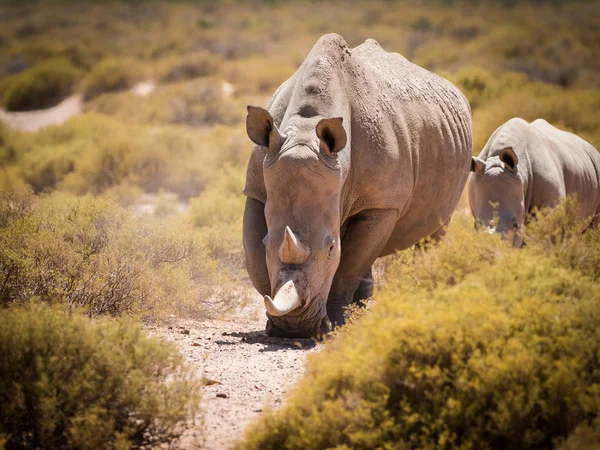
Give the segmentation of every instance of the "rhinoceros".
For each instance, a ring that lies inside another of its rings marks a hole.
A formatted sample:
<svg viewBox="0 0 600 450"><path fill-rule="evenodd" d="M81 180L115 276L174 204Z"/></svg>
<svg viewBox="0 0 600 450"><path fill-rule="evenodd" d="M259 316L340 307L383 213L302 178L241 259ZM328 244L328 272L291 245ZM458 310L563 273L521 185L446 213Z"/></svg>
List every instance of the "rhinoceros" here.
<svg viewBox="0 0 600 450"><path fill-rule="evenodd" d="M263 295L267 313L267 333L272 336L305 337L319 335L344 322L344 309L348 304L370 297L373 286L371 267L376 258L407 248L440 231L449 220L468 177L472 145L470 106L464 95L448 81L410 62L399 54L387 52L372 38L355 48L350 48L343 38L333 33L320 38L296 72L276 90L265 109L249 105L246 123L248 136L254 143L248 165L244 191L246 201L243 224L243 240L246 266L253 285Z"/></svg>
<svg viewBox="0 0 600 450"><path fill-rule="evenodd" d="M499 233L512 240L513 247L522 246L521 228L533 211L543 207L553 207L565 196L576 196L578 204L578 213L581 219L590 218L590 226L598 226L600 222L600 154L592 145L575 135L557 128L541 118L529 123L520 118L513 118L498 128L491 136L478 157L472 157L471 170L468 192L470 206L477 228L484 228L490 233Z"/></svg>

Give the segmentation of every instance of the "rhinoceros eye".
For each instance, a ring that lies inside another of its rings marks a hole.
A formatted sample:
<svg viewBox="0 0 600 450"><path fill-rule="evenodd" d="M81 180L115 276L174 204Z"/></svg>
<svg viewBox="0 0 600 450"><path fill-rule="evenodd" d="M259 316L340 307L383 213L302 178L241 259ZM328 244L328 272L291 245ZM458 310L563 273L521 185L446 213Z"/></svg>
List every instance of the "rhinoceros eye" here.
<svg viewBox="0 0 600 450"><path fill-rule="evenodd" d="M328 256L331 256L335 246L335 240L332 236L328 235L326 239L326 244L330 245L329 246L328 251Z"/></svg>

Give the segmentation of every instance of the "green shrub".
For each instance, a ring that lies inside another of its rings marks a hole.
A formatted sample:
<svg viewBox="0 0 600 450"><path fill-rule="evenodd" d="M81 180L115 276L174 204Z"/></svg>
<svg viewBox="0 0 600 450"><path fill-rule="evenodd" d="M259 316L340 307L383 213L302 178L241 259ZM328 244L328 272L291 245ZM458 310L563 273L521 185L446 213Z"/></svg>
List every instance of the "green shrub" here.
<svg viewBox="0 0 600 450"><path fill-rule="evenodd" d="M588 218L578 221L577 203L575 198L569 198L563 202L560 208L554 209L543 209L536 212L536 219L529 223L525 231L525 236L526 243L547 256L553 257L568 269L576 269L596 282L600 280L600 230L588 230L582 234L587 228L592 220Z"/></svg>
<svg viewBox="0 0 600 450"><path fill-rule="evenodd" d="M183 364L183 359L174 346L156 338L148 338L137 322L130 320L91 320L76 314L70 317L61 312L39 305L26 308L3 308L0 332L0 437L5 449L43 448L48 449L153 448L158 445L174 442L193 421L199 411L200 383Z"/></svg>
<svg viewBox="0 0 600 450"><path fill-rule="evenodd" d="M201 52L187 55L180 58L175 62L171 64L164 74L160 78L162 82L178 82L199 77L203 77L215 74L219 68L220 60L218 56L209 53Z"/></svg>
<svg viewBox="0 0 600 450"><path fill-rule="evenodd" d="M123 122L158 125L167 124L187 125L193 127L203 127L221 124L226 125L234 125L240 123L245 117L245 106L237 100L225 96L220 82L214 78L196 80L171 84L164 86L158 86L152 94L141 98L132 93L122 93L102 96L96 99L86 106L86 111L95 112L111 116Z"/></svg>
<svg viewBox="0 0 600 450"><path fill-rule="evenodd" d="M215 302L227 302L231 297L219 264L209 256L206 248L191 239L192 230L181 223L174 221L167 223L157 218L133 216L110 201L89 197L78 199L61 195L45 198L30 212L22 212L0 231L0 304L28 303L34 296L47 303L59 302L68 310L81 307L89 316L106 315L118 316L124 314L161 318L169 314L181 314L204 316L213 314Z"/></svg>
<svg viewBox="0 0 600 450"><path fill-rule="evenodd" d="M80 76L80 72L67 59L56 59L43 62L20 73L4 78L0 83L0 92L2 104L8 111L19 111L44 108L54 105L70 93Z"/></svg>
<svg viewBox="0 0 600 450"><path fill-rule="evenodd" d="M241 166L228 167L220 171L213 182L198 197L191 199L188 215L189 219L194 226L198 228L197 234L202 242L205 242L213 257L225 263L230 267L241 270L243 266L243 249L241 240L242 232L242 221L245 198L241 193L245 178L245 167Z"/></svg>
<svg viewBox="0 0 600 450"><path fill-rule="evenodd" d="M18 182L11 186L0 190L0 228L6 227L10 223L16 220L24 218L32 212L37 202L37 198L29 186L22 182Z"/></svg>
<svg viewBox="0 0 600 450"><path fill-rule="evenodd" d="M557 445L557 450L600 450L600 419L596 418L592 424L584 424L576 428L570 437Z"/></svg>
<svg viewBox="0 0 600 450"><path fill-rule="evenodd" d="M72 119L60 127L49 127L34 133L22 133L7 136L8 142L6 148L10 149L12 164L6 167L16 172L38 192L46 192L57 189L81 195L92 193L130 196L132 187L145 192L155 193L161 190L173 192L184 198L196 197L214 178L223 164L242 164L250 149L243 127L214 127L209 129L195 130L174 126L154 127L128 123L99 114L87 113ZM127 185L130 189L118 189ZM130 197L125 203L132 203Z"/></svg>
<svg viewBox="0 0 600 450"><path fill-rule="evenodd" d="M84 99L88 100L103 93L129 89L140 78L139 65L132 61L117 60L111 59L104 59L94 66L83 81L83 93Z"/></svg>
<svg viewBox="0 0 600 450"><path fill-rule="evenodd" d="M527 84L527 78L525 75L507 72L493 73L484 69L472 68L460 70L456 75L446 75L465 95L469 101L471 108L474 110L484 105L497 100L503 95L508 92L519 88Z"/></svg>
<svg viewBox="0 0 600 450"><path fill-rule="evenodd" d="M471 219L456 216L445 239L435 248L412 257L404 251L388 272L385 285L375 296L369 312L340 331L328 346L310 359L307 373L282 410L270 413L253 427L238 448L256 449L385 448L410 449L529 449L550 448L552 443L598 413L600 406L600 285L585 274L587 262L575 259L565 261L532 240L524 249L511 249L506 243L472 230ZM543 220L558 228L565 215L561 209ZM579 233L569 240L584 239Z"/></svg>

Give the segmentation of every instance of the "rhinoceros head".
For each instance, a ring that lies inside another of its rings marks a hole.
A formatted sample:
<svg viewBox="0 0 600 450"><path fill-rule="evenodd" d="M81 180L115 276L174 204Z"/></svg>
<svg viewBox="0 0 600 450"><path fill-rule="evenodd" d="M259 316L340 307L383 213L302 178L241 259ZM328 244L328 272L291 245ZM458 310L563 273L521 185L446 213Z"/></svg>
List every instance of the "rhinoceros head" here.
<svg viewBox="0 0 600 450"><path fill-rule="evenodd" d="M486 231L491 234L500 233L502 237L511 239L514 247L520 247L522 243L522 236L520 230L525 220L526 213L524 205L524 186L518 171L518 158L512 147L502 149L497 156L493 156L484 161L476 157L472 157L471 169L472 173L469 185L469 201L472 213L475 219L475 227Z"/></svg>
<svg viewBox="0 0 600 450"><path fill-rule="evenodd" d="M346 146L346 134L341 118L298 118L292 126L286 127L285 134L280 132L269 113L262 108L248 107L247 132L253 142L268 149L263 166L264 181L267 194L265 213L268 232L263 241L266 249L266 260L271 286L271 295L264 298L269 320L267 330L270 335L281 336L308 337L329 331L331 325L326 314L326 303L332 281L340 260L340 198L344 178L336 154Z"/></svg>

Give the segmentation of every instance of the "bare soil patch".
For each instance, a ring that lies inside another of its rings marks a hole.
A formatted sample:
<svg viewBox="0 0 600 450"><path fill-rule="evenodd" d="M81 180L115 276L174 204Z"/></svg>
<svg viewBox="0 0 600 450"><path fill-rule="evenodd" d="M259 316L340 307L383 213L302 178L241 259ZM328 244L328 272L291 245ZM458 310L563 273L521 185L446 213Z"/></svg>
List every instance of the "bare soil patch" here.
<svg viewBox="0 0 600 450"><path fill-rule="evenodd" d="M74 95L64 100L56 106L45 109L20 112L10 112L0 109L0 120L13 128L25 131L35 131L41 128L51 125L60 125L70 118L80 113L82 106L82 97L79 95Z"/></svg>
<svg viewBox="0 0 600 450"><path fill-rule="evenodd" d="M277 408L283 403L285 395L304 372L304 364L307 354L318 350L319 345L308 339L288 339L267 337L264 331L266 319L262 299L255 295L250 306L243 309L227 320L179 321L157 328L152 332L176 344L189 363L195 367L208 384L204 388L202 407L204 414L201 430L190 431L182 443L182 448L226 449L242 436L245 428L267 408Z"/></svg>

